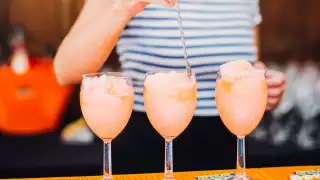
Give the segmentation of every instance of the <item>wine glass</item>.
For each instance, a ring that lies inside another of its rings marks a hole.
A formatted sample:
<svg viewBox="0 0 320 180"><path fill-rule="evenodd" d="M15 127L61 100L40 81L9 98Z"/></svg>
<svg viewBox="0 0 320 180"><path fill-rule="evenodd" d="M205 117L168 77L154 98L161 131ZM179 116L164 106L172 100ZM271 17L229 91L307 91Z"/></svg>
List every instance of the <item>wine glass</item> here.
<svg viewBox="0 0 320 180"><path fill-rule="evenodd" d="M267 84L265 78L265 70L255 68L250 65L248 69L244 69L238 72L233 69L230 71L223 72L221 67L217 77L215 95L218 112L224 124L231 132L237 136L237 173L234 179L249 179L245 173L245 136L251 133L257 126L261 120L265 111L267 102Z"/></svg>
<svg viewBox="0 0 320 180"><path fill-rule="evenodd" d="M131 115L134 102L134 93L132 79L121 75L121 73L95 73L93 74L89 74L83 75L82 86L81 84L80 100L81 108L85 121L93 132L103 141L104 145L103 174L103 179L108 180L112 180L111 151L111 141L124 129L128 122Z"/></svg>
<svg viewBox="0 0 320 180"><path fill-rule="evenodd" d="M188 76L186 71L177 72L173 71L167 71L169 72L148 73L145 78L144 87L144 104L147 115L152 125L156 130L165 140L165 165L164 180L174 179L173 172L173 155L172 151L173 145L172 143L174 139L182 133L191 121L196 108L197 96L196 97L197 92L195 75Z"/></svg>

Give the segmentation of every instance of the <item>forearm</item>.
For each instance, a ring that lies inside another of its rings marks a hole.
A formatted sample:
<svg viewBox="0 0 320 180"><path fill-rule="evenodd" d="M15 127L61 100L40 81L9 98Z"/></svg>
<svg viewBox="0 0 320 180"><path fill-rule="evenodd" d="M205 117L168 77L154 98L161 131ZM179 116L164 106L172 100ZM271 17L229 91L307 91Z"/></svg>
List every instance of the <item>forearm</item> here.
<svg viewBox="0 0 320 180"><path fill-rule="evenodd" d="M121 32L131 17L124 11L111 7L109 1L101 0L88 0L86 3L78 19L68 34L63 41L59 48L54 61L54 67L58 82L62 84L66 84L77 83L81 80L81 76L86 73L90 73L98 71L110 54L118 39Z"/></svg>
<svg viewBox="0 0 320 180"><path fill-rule="evenodd" d="M257 56L257 61L261 62L260 55L260 51L261 53L260 48L261 50L260 45L260 38L259 29L259 25L255 26L255 27L253 31L254 31L254 38L256 50Z"/></svg>
<svg viewBox="0 0 320 180"><path fill-rule="evenodd" d="M261 61L260 56L260 46L259 25L258 25L254 28L253 33L254 31L254 39L256 50L256 55L257 53L256 57L257 61L255 64L255 67L258 68L262 68L262 69L266 68L265 64Z"/></svg>

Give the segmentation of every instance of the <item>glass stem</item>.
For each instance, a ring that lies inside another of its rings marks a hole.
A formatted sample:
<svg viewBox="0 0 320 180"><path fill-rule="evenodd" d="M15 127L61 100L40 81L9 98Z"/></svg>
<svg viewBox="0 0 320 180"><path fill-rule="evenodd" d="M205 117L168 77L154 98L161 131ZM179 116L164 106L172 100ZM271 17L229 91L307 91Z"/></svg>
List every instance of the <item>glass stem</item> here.
<svg viewBox="0 0 320 180"><path fill-rule="evenodd" d="M246 166L245 159L245 137L243 136L238 136L237 139L237 171L238 175L243 176L245 176L245 164Z"/></svg>
<svg viewBox="0 0 320 180"><path fill-rule="evenodd" d="M165 167L164 180L174 179L173 172L173 144L172 140L168 141L166 139L165 144Z"/></svg>
<svg viewBox="0 0 320 180"><path fill-rule="evenodd" d="M112 180L112 170L111 153L111 142L104 142L104 152L103 157L104 155L103 164L103 179L106 180Z"/></svg>

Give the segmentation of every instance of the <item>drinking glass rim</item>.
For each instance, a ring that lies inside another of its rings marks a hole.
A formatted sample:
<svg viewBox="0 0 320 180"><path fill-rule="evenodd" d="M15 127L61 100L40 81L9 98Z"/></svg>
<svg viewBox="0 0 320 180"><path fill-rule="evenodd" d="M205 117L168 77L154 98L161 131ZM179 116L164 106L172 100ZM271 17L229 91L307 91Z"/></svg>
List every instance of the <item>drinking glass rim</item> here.
<svg viewBox="0 0 320 180"><path fill-rule="evenodd" d="M163 71L149 72L145 73L145 76L144 81L145 82L149 75L154 75L158 73L166 73L173 72L182 73L186 73L187 76L187 71L185 70L161 70ZM194 83L191 87L195 84L197 83L196 80L195 72L192 71L191 74L192 74L191 76L194 81ZM145 83L144 84L144 89L146 88Z"/></svg>
<svg viewBox="0 0 320 180"><path fill-rule="evenodd" d="M158 73L167 73L171 72L184 73L184 72L187 73L187 71L185 70L160 70L162 71L149 72L145 73L145 78L149 75L154 75ZM193 77L195 77L195 73L193 70L191 73Z"/></svg>
<svg viewBox="0 0 320 180"><path fill-rule="evenodd" d="M250 74L254 74L259 73L263 74L262 73L264 74L264 78L266 78L266 72L267 72L265 68L261 68L251 67L255 70L254 71L253 73L251 72ZM221 79L221 67L220 67L218 72L217 73L217 77L220 77ZM238 75L239 74L243 74L243 72L236 72L234 73L233 71L233 74Z"/></svg>
<svg viewBox="0 0 320 180"><path fill-rule="evenodd" d="M113 78L124 79L131 80L132 82L132 78L129 76L123 75L122 72L99 72L95 73L90 73L84 74L82 75L82 79L92 78L93 77L105 75L108 76L112 76Z"/></svg>
<svg viewBox="0 0 320 180"><path fill-rule="evenodd" d="M85 84L84 80L89 79L94 77L103 75L110 76L110 74L114 74L111 77L113 78L120 79L125 81L128 80L132 89L133 89L133 82L132 78L128 76L122 75L122 72L96 72L98 73L93 73L83 74L82 76L83 80L82 78L81 89L82 91L83 87L84 82ZM112 95L116 96L127 96L130 94L126 93L116 93ZM115 76L116 75L118 76Z"/></svg>

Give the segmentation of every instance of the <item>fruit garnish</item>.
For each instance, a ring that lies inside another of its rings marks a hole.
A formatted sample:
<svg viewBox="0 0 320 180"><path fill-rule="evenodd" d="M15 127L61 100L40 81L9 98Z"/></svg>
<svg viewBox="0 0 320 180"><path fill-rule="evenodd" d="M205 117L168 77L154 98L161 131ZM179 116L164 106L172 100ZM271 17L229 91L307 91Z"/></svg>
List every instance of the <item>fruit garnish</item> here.
<svg viewBox="0 0 320 180"><path fill-rule="evenodd" d="M232 82L223 80L222 81L221 83L223 84L221 84L224 91L228 92L229 94L231 92L232 88Z"/></svg>

